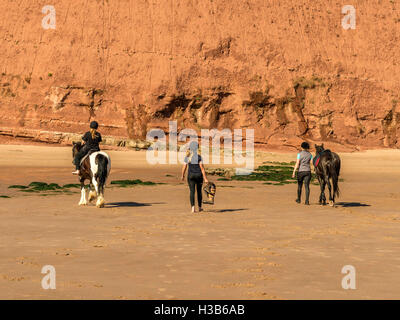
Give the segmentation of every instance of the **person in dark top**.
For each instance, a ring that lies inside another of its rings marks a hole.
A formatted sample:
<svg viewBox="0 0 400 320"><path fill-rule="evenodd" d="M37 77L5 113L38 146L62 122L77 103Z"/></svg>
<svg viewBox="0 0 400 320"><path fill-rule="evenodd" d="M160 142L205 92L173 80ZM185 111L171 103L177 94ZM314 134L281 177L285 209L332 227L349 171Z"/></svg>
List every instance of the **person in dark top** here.
<svg viewBox="0 0 400 320"><path fill-rule="evenodd" d="M198 142L192 141L189 146L186 156L184 160L185 163L182 169L182 175L181 179L184 180L185 176L186 169L188 168L188 174L187 179L190 191L190 196L191 212L194 213L195 211L195 192L197 188L197 196L199 212L203 211L202 206L202 187L203 181L208 184L208 179L207 179L201 156L198 153Z"/></svg>
<svg viewBox="0 0 400 320"><path fill-rule="evenodd" d="M312 160L312 154L308 151L310 147L306 141L301 144L302 151L297 155L297 160L293 172L292 176L294 179L297 168L298 169L297 180L298 180L298 184L297 197L296 202L299 203L301 202L301 196L303 183L304 181L306 196L305 204L309 206L309 196L310 192L309 187L311 179L311 168L310 163Z"/></svg>
<svg viewBox="0 0 400 320"><path fill-rule="evenodd" d="M72 172L72 174L79 174L80 164L81 160L90 150L99 151L100 151L99 143L102 141L101 133L97 132L98 127L98 123L96 121L92 121L90 124L90 131L86 132L83 136L82 139L83 146L81 150L77 153L74 159L74 163L76 168L76 171Z"/></svg>

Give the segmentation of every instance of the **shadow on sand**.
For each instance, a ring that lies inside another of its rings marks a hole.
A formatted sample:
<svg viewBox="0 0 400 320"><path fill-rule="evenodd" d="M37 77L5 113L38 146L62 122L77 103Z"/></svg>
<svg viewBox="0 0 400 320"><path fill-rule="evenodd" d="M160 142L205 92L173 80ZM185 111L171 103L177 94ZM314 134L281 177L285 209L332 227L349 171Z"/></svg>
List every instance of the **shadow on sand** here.
<svg viewBox="0 0 400 320"><path fill-rule="evenodd" d="M146 203L128 202L114 202L112 203L107 203L105 206L105 208L125 207L138 207L151 206L155 204L163 204L163 202L155 203Z"/></svg>
<svg viewBox="0 0 400 320"><path fill-rule="evenodd" d="M365 204L357 202L339 202L334 204L337 206L346 207L366 207L370 206L369 204Z"/></svg>
<svg viewBox="0 0 400 320"><path fill-rule="evenodd" d="M231 209L219 209L221 210L214 209L216 210L212 209L207 209L207 207L205 211L208 212L218 213L233 212L247 210L248 210L247 208Z"/></svg>

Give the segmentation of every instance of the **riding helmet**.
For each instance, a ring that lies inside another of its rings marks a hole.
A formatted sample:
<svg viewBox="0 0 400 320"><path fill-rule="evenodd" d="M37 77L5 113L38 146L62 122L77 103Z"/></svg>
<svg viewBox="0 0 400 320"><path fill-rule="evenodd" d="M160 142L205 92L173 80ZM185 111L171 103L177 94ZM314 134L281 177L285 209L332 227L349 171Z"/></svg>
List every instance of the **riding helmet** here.
<svg viewBox="0 0 400 320"><path fill-rule="evenodd" d="M98 123L96 121L92 121L90 124L90 128L95 129L99 128L98 127Z"/></svg>
<svg viewBox="0 0 400 320"><path fill-rule="evenodd" d="M301 148L306 149L310 149L310 146L308 142L304 142L301 144Z"/></svg>

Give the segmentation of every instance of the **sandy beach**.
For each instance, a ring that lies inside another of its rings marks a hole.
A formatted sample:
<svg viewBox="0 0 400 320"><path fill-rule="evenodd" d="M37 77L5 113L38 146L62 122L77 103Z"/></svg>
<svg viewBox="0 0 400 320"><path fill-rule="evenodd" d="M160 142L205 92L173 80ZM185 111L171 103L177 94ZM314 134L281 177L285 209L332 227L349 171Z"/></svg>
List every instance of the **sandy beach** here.
<svg viewBox="0 0 400 320"><path fill-rule="evenodd" d="M271 186L258 181L219 181L213 176L208 177L217 184L216 204L200 214L190 214L189 192L186 182L179 181L181 165L148 165L144 151L108 150L112 160L111 181L121 179L138 179L160 183L152 186L138 186L123 188L108 184L105 192L106 208L99 209L92 205L78 206L80 196L78 188L71 194L42 195L25 193L7 187L17 184L26 185L34 181L62 184L78 183L77 177L71 175L72 167L71 149L66 147L15 145L0 145L0 194L10 198L0 198L1 231L0 236L0 299L398 299L400 295L400 256L399 212L400 150L377 150L354 153L342 153L341 195L335 208L317 205L319 186L311 185L311 206L295 203L296 185ZM56 290L43 290L41 268L46 265L56 267ZM344 290L341 285L343 275L341 271L346 264L356 268L356 290ZM264 152L257 155L257 164L267 161L295 161L295 153L276 153Z"/></svg>

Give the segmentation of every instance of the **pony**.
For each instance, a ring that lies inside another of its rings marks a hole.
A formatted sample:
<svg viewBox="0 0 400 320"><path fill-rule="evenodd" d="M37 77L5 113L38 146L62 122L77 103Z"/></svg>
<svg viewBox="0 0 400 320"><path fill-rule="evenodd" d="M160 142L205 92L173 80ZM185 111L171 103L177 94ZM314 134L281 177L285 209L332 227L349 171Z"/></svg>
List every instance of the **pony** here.
<svg viewBox="0 0 400 320"><path fill-rule="evenodd" d="M329 193L329 205L333 207L335 204L335 196L339 197L339 188L338 183L340 171L341 164L341 160L338 154L334 153L327 149L324 149L324 145L319 146L315 144L316 154L314 161L315 172L317 176L320 186L321 192L319 200L319 204L326 205L325 186L328 185ZM333 190L330 182L330 178L332 180Z"/></svg>
<svg viewBox="0 0 400 320"><path fill-rule="evenodd" d="M111 161L109 155L102 151L94 151L96 152L91 152L83 158L81 162L79 175L81 187L81 198L78 204L81 205L86 205L97 197L96 206L100 208L104 207L105 202L104 197L104 187L110 172L111 166ZM80 142L73 142L72 154L75 158L76 153L80 151L83 146ZM86 199L85 180L89 180L89 191L88 202Z"/></svg>

